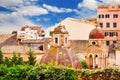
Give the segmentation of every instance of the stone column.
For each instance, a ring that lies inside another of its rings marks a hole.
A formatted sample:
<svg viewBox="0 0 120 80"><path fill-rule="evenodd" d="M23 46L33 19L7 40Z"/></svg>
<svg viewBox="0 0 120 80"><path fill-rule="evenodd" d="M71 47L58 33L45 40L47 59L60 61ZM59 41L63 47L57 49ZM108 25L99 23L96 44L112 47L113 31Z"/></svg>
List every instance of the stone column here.
<svg viewBox="0 0 120 80"><path fill-rule="evenodd" d="M93 56L93 70L95 67L95 56Z"/></svg>

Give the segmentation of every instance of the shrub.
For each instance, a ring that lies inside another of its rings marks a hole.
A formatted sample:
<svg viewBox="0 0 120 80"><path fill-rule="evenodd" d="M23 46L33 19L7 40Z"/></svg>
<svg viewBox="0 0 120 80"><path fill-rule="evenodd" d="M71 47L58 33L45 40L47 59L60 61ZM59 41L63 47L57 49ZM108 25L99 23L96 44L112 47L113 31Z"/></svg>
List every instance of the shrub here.
<svg viewBox="0 0 120 80"><path fill-rule="evenodd" d="M76 73L74 69L71 69L60 66L50 66L43 64L44 65L34 67L33 69L28 72L27 80L76 80Z"/></svg>
<svg viewBox="0 0 120 80"><path fill-rule="evenodd" d="M82 66L83 69L86 69L87 67L86 61L85 60L81 60L80 62Z"/></svg>

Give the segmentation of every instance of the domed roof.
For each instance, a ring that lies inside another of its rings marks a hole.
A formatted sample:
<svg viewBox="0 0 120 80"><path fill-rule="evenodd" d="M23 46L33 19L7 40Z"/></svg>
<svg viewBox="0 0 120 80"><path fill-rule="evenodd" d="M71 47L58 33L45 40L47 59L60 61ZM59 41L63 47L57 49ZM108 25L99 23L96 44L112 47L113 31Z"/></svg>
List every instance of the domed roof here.
<svg viewBox="0 0 120 80"><path fill-rule="evenodd" d="M79 60L75 54L72 54L74 53L70 50L72 49L58 47L52 46L48 51L48 53L45 53L42 57L40 63L41 64L47 64L51 62L56 62L60 65L67 66L77 69L82 69L82 67L79 61Z"/></svg>
<svg viewBox="0 0 120 80"><path fill-rule="evenodd" d="M104 39L104 34L102 30L99 28L97 27L91 31L89 35L89 39Z"/></svg>

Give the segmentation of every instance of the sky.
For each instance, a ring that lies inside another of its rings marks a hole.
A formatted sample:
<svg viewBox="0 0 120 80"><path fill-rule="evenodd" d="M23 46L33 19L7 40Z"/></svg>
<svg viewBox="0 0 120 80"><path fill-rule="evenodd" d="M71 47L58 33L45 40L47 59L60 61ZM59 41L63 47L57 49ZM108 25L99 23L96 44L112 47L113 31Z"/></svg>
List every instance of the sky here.
<svg viewBox="0 0 120 80"><path fill-rule="evenodd" d="M0 34L3 34L12 33L12 31L16 30L20 30L21 27L27 25L34 26L42 26L43 29L45 29L58 23L62 20L63 20L68 17L75 18L75 19L79 19L84 18L82 19L91 18L96 18L96 12L97 6L102 5L106 5L116 3L114 4L120 3L120 0L0 0Z"/></svg>

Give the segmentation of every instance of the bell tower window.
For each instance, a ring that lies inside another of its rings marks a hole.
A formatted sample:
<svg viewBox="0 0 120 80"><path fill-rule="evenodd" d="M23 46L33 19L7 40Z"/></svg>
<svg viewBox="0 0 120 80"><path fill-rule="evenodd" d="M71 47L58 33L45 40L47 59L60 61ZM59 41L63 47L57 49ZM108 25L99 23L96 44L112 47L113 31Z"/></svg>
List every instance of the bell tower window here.
<svg viewBox="0 0 120 80"><path fill-rule="evenodd" d="M67 44L67 36L65 39L65 44Z"/></svg>
<svg viewBox="0 0 120 80"><path fill-rule="evenodd" d="M55 37L55 44L58 44L58 39L59 38Z"/></svg>

